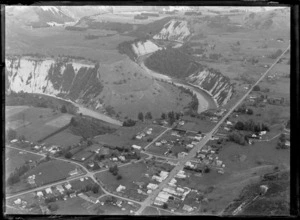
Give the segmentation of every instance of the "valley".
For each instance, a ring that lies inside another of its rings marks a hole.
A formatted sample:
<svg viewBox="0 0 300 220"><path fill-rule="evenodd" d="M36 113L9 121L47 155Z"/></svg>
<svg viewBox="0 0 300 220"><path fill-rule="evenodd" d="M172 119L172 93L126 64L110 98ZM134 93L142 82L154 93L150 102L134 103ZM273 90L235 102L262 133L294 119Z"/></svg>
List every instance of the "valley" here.
<svg viewBox="0 0 300 220"><path fill-rule="evenodd" d="M290 205L290 110L290 49L290 7L166 6L58 6L5 6L5 17L5 70L3 78L5 82L5 204L7 216L22 213L44 215L178 215L185 216L196 215L233 216L273 215L288 216Z"/></svg>

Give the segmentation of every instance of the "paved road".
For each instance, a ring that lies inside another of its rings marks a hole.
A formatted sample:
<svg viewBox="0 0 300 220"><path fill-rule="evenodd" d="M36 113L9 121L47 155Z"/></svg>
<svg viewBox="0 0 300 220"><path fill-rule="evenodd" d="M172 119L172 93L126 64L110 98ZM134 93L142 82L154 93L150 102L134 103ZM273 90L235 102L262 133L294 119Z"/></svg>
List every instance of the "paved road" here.
<svg viewBox="0 0 300 220"><path fill-rule="evenodd" d="M153 203L153 202L159 193L165 186L178 172L184 168L184 164L188 161L194 158L198 150L202 150L201 149L211 138L214 133L214 132L218 130L220 126L226 119L245 99L250 93L253 90L254 86L258 85L260 82L277 63L288 49L291 47L289 45L287 48L276 60L269 68L252 86L240 100L232 107L216 125L189 153L186 157L184 157L174 169L170 172L168 177L161 183L159 185L157 189L153 191L153 193L141 204L141 208L134 214L139 215L140 215L145 208Z"/></svg>

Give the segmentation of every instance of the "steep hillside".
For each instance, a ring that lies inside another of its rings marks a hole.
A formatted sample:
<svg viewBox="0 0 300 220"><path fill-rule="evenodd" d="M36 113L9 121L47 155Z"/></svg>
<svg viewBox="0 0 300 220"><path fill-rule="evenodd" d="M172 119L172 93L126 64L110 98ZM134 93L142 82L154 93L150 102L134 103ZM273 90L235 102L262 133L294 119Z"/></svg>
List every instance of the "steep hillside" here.
<svg viewBox="0 0 300 220"><path fill-rule="evenodd" d="M128 55L130 59L135 60L135 58L139 57L140 56L154 52L161 49L162 48L158 46L150 40L137 40L139 39L131 41L126 41L119 44L118 47L119 53Z"/></svg>
<svg viewBox="0 0 300 220"><path fill-rule="evenodd" d="M7 87L8 91L20 92L21 91L31 93L40 93L58 96L64 98L70 99L74 101L79 100L84 100L84 102L93 102L95 98L99 95L103 88L103 86L100 82L97 73L99 65L83 64L75 61L71 61L60 59L56 59L29 57L14 57L6 57L6 79L8 82Z"/></svg>
<svg viewBox="0 0 300 220"><path fill-rule="evenodd" d="M75 20L74 19L63 12L59 7L55 6L7 6L6 11L6 15L8 20L12 20L21 22L21 23L26 25L31 26L34 28L45 27L49 27L53 25L54 24L58 25L67 23L68 22L72 22Z"/></svg>
<svg viewBox="0 0 300 220"><path fill-rule="evenodd" d="M165 24L163 28L158 34L154 35L153 39L167 40L174 41L184 42L191 34L190 30L188 26L188 22L183 20L176 20L174 19Z"/></svg>
<svg viewBox="0 0 300 220"><path fill-rule="evenodd" d="M290 24L290 9L288 8L284 8L282 9L278 9L270 11L264 12L251 13L246 16L245 17L245 25L250 28L252 29L265 30L289 30Z"/></svg>
<svg viewBox="0 0 300 220"><path fill-rule="evenodd" d="M229 79L225 77L219 72L213 69L209 68L194 61L193 57L187 54L185 49L183 47L179 49L170 48L157 51L145 60L145 65L150 69L162 74L181 79L186 79L189 83L202 89L208 92L216 101L220 105L226 104L232 95L233 89Z"/></svg>
<svg viewBox="0 0 300 220"><path fill-rule="evenodd" d="M230 80L222 75L221 73L209 68L202 71L199 71L191 75L187 78L187 81L193 85L205 90L206 91L211 94L211 95L216 101L219 105L223 105L227 103L231 97L233 92L233 87L230 83Z"/></svg>

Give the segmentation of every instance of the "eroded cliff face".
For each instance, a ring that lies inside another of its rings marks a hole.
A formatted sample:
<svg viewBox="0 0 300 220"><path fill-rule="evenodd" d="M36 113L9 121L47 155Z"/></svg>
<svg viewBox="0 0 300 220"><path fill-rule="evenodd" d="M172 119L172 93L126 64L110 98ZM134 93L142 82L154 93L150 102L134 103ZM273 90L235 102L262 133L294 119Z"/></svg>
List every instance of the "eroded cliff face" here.
<svg viewBox="0 0 300 220"><path fill-rule="evenodd" d="M205 69L205 70L197 72L193 74L186 78L187 82L202 89L206 91L214 98L218 105L223 105L227 103L231 97L233 92L233 87L230 83L230 80L222 75L221 73L207 69Z"/></svg>
<svg viewBox="0 0 300 220"><path fill-rule="evenodd" d="M191 33L188 26L188 21L178 20L173 19L164 25L164 28L157 34L152 38L155 39L166 40L182 42L183 43L191 34Z"/></svg>
<svg viewBox="0 0 300 220"><path fill-rule="evenodd" d="M97 73L100 64L85 64L75 61L69 61L61 59L40 58L32 57L11 57L6 59L6 69L5 78L7 91L34 93L40 93L57 96L75 101L81 100L86 103L91 102L100 94L103 88Z"/></svg>
<svg viewBox="0 0 300 220"><path fill-rule="evenodd" d="M148 40L144 42L140 41L132 44L132 48L137 57L147 54L152 53L156 51L162 49L151 41L149 40Z"/></svg>

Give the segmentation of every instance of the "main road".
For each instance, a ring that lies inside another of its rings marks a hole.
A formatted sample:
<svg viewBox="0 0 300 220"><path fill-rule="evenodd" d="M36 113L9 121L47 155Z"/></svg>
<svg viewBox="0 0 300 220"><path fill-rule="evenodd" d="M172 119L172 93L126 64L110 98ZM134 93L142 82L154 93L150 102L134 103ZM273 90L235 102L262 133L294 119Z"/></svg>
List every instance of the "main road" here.
<svg viewBox="0 0 300 220"><path fill-rule="evenodd" d="M198 150L201 150L204 145L209 141L214 133L218 130L220 126L226 119L245 99L248 96L255 86L259 84L260 82L269 72L278 62L282 57L290 48L290 46L287 47L287 48L276 60L269 68L252 86L238 102L230 109L216 125L209 133L207 133L205 137L191 150L187 156L180 160L178 165L170 172L168 177L162 182L161 182L156 190L154 190L152 194L145 200L141 204L141 206L139 210L134 214L139 215L140 215L147 206L151 205L159 193L165 186L179 171L183 169L186 162L189 161L194 158Z"/></svg>

